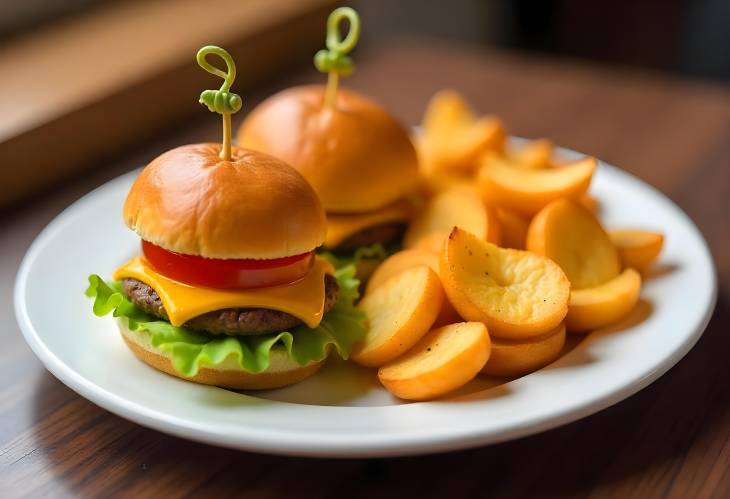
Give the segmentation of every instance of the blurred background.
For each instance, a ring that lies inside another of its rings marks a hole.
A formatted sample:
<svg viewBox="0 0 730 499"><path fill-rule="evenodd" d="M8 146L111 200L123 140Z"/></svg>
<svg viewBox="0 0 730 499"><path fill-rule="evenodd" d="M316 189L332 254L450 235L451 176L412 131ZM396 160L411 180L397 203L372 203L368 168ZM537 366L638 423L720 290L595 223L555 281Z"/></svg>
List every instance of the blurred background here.
<svg viewBox="0 0 730 499"><path fill-rule="evenodd" d="M729 79L730 74L730 3L726 0L538 0L451 0L447 2L410 0L395 2L377 0L356 2L364 16L379 19L379 23L367 25L367 34L374 39L394 33L405 33L455 39L479 44L579 58L602 63L650 68L701 78Z"/></svg>
<svg viewBox="0 0 730 499"><path fill-rule="evenodd" d="M41 0L0 0L0 173L6 181L0 185L0 207L11 204L145 138L150 137L183 120L201 114L193 98L211 80L191 62L191 54L204 43L225 45L240 63L237 91L259 88L277 89L268 82L282 82L281 75L311 68L311 55L323 45L325 15L340 2L329 0ZM360 11L363 21L363 34L357 57L367 57L367 47L425 39L489 51L527 55L556 62L565 61L695 81L725 83L730 77L730 0L541 0L448 0L359 0L348 3ZM55 150L55 156L34 157L33 168L18 175L14 166L36 150Z"/></svg>
<svg viewBox="0 0 730 499"><path fill-rule="evenodd" d="M496 46L576 57L613 64L647 67L697 77L727 80L730 76L730 3L726 0L537 0L402 0L395 2L387 0L361 0L348 3L360 11L364 18L378 21L364 23L364 40L376 40L399 35L422 35ZM92 9L100 9L120 0L0 0L0 40L6 41L10 38L72 16L82 15ZM213 5L217 2L202 2Z"/></svg>

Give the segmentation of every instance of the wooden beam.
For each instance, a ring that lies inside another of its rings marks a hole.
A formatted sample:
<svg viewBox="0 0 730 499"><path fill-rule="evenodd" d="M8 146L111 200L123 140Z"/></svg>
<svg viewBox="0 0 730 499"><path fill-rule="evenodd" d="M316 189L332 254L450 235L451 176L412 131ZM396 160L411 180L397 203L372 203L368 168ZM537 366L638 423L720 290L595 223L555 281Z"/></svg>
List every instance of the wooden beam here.
<svg viewBox="0 0 730 499"><path fill-rule="evenodd" d="M0 48L0 193L0 205L5 205L80 170L107 154L119 150L200 109L196 97L202 89L220 84L195 64L195 51L205 43L225 46L237 60L239 76L233 89L239 91L269 78L289 65L311 58L315 50L323 45L326 16L336 2L331 0L223 0L213 4L194 0L153 0L116 3L13 40Z"/></svg>

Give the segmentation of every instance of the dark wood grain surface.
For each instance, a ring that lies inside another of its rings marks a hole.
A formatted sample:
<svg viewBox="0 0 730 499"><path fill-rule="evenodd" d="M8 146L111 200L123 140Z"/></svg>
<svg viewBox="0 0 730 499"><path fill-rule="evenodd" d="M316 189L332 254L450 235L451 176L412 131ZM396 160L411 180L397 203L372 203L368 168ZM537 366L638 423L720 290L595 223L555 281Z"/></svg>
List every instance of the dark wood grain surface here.
<svg viewBox="0 0 730 499"><path fill-rule="evenodd" d="M513 134L531 137L550 137L559 144L601 157L652 183L679 204L699 226L712 248L719 276L720 289L717 307L709 327L695 348L663 377L633 397L589 418L539 435L489 447L440 455L382 460L330 460L277 457L225 450L174 438L130 423L87 402L48 374L26 346L15 323L12 308L12 286L19 261L35 235L65 206L92 188L122 172L138 166L175 144L218 137L218 121L202 111L198 122L185 124L149 143L141 144L123 157L109 159L90 172L0 216L0 309L4 321L0 334L0 497L128 496L136 497L239 496L250 498L287 497L505 497L730 497L730 228L730 88L678 81L663 76L621 71L419 40L400 40L381 48L364 48L358 52L358 71L346 84L375 96L408 124L417 123L429 95L446 85L461 90L480 111L500 114ZM311 70L261 90L259 97L285 85L317 78ZM256 100L256 94L245 101L250 108Z"/></svg>

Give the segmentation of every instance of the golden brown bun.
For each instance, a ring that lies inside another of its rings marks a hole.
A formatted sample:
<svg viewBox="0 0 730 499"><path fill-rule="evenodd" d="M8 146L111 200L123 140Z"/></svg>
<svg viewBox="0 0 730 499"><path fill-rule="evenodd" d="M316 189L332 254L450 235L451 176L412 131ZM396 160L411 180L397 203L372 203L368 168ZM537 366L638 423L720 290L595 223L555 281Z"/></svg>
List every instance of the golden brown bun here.
<svg viewBox="0 0 730 499"><path fill-rule="evenodd" d="M328 212L352 213L378 209L399 199L414 189L417 178L417 156L407 132L379 105L359 94L342 88L338 92L335 108L323 105L324 87L315 85L290 88L269 98L257 107L245 120L238 132L239 145L252 149L262 151L282 159L298 169L314 187Z"/></svg>
<svg viewBox="0 0 730 499"><path fill-rule="evenodd" d="M297 383L316 373L323 365L324 361L311 363L305 366L300 366L288 355L284 349L272 349L269 368L264 372L257 374L251 374L240 369L232 359L228 359L221 365L214 367L202 367L194 377L185 377L174 369L169 354L154 347L149 340L149 335L143 332L131 331L122 320L117 320L119 329L126 344L139 359L151 366L165 373L185 380L203 384L233 389L248 389L252 390L277 388Z"/></svg>
<svg viewBox="0 0 730 499"><path fill-rule="evenodd" d="M326 232L325 213L313 189L299 173L281 160L259 152L232 147L232 161L223 161L218 156L221 146L217 144L194 144L175 148L154 159L141 173L133 184L124 205L124 221L143 239L171 251L211 258L247 258L266 259L284 257L309 252L323 243Z"/></svg>

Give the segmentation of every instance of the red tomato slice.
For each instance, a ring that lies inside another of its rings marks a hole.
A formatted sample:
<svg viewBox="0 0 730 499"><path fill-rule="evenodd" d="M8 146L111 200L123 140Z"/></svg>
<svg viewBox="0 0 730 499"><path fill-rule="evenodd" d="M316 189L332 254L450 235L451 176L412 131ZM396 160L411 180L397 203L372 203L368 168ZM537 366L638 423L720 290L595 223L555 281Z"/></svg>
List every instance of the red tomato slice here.
<svg viewBox="0 0 730 499"><path fill-rule="evenodd" d="M183 254L170 251L143 240L142 245L142 253L150 265L158 272L171 279L193 286L227 289L238 288L258 288L292 283L304 277L310 269L313 262L313 252L276 259L215 259Z"/></svg>

